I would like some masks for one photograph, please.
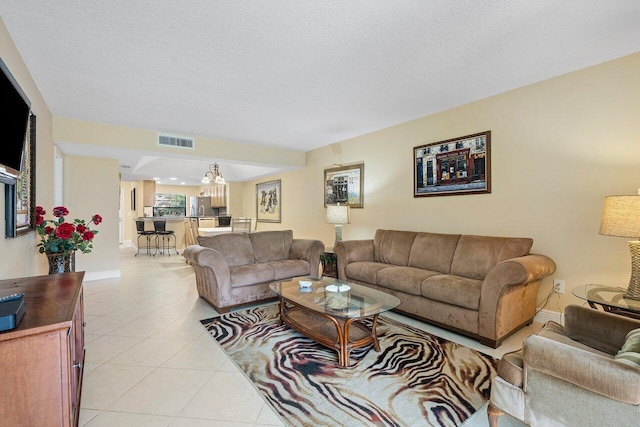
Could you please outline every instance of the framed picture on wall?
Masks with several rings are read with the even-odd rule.
[[[439,196],[491,193],[491,173],[490,152],[491,130],[479,133],[414,147],[414,197]]]
[[[35,230],[35,225],[36,159],[36,116],[31,113],[29,117],[28,129],[23,153],[22,170],[15,183],[7,183],[5,186],[5,236],[11,238],[23,235],[31,232]]]
[[[352,208],[363,208],[364,180],[364,163],[328,169],[324,170],[324,207],[328,204],[347,204]]]
[[[257,212],[256,214],[257,222],[264,222],[281,223],[281,180],[272,181],[256,184],[256,200]]]
[[[35,230],[35,185],[36,163],[35,153],[36,147],[36,116],[30,113],[29,122],[29,129],[25,146],[22,173],[16,184],[16,233],[18,236]]]
[[[136,211],[136,188],[133,188],[131,191],[131,211]]]

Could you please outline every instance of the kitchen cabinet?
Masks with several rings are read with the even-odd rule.
[[[213,208],[226,207],[226,185],[222,184],[220,185],[216,185],[209,187],[208,191],[211,198],[211,207]],[[205,191],[205,196],[207,195]]]
[[[144,180],[143,183],[143,206],[146,207],[151,206],[155,206],[156,181]]]
[[[0,413],[0,425],[15,426],[78,426],[84,359],[84,317],[82,283],[84,272],[69,273],[4,280],[0,280],[0,296],[23,292],[26,305],[23,318],[15,329],[0,333]]]

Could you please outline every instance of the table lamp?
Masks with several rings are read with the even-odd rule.
[[[612,236],[636,238],[640,237],[640,196],[606,196],[604,201],[599,234],[603,235]],[[629,299],[640,300],[640,240],[627,241],[631,254],[631,262],[632,266],[631,273],[630,282],[624,297]]]
[[[326,211],[326,222],[331,224],[335,224],[335,243],[342,241],[342,224],[346,224],[350,223],[350,209],[349,205],[342,205],[340,204],[330,205],[328,203]]]

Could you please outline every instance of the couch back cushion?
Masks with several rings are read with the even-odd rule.
[[[386,230],[377,229],[374,238],[374,258],[376,262],[391,264],[399,266],[407,266],[409,261],[409,257],[417,232]]]
[[[250,264],[254,264],[254,255],[252,245],[247,233],[227,233],[206,237],[200,236],[197,238],[199,245],[213,249],[221,253],[224,257],[227,264],[231,267]]]
[[[502,261],[513,258],[528,255],[534,240],[527,238],[511,238],[467,235],[462,235],[459,240],[456,248],[451,267],[451,274],[481,280],[483,280],[489,270]]]
[[[408,266],[435,271],[445,274],[449,274],[456,247],[461,236],[458,234],[443,234],[420,232],[416,236],[410,252]]]
[[[293,234],[292,230],[279,230],[277,231],[268,231],[252,233],[248,234],[250,240],[253,247],[253,251],[256,262],[264,262],[277,261],[289,259],[289,254],[293,238]]]

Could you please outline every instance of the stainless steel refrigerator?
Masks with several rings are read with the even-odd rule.
[[[211,217],[216,216],[216,212],[214,210],[211,206],[211,197],[201,197],[191,196],[190,199],[190,211],[189,215],[193,217],[195,216],[200,217]]]

